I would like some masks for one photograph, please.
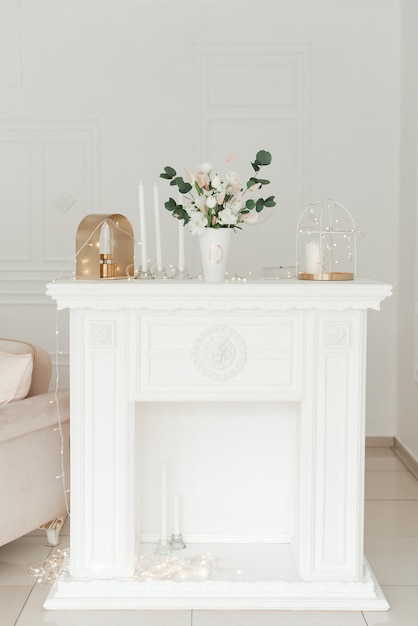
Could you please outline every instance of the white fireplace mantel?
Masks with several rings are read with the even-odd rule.
[[[45,605],[48,609],[295,609],[385,610],[389,607],[363,556],[365,374],[367,309],[379,309],[382,300],[391,294],[391,286],[363,279],[341,283],[314,283],[289,280],[207,284],[199,281],[67,280],[50,283],[46,291],[57,303],[58,309],[70,308],[71,404],[71,560],[56,581]],[[232,407],[233,403],[251,402],[261,417],[266,406],[298,406],[298,446],[292,483],[295,492],[292,528],[285,546],[265,534],[265,544],[272,542],[269,559],[293,558],[293,573],[276,579],[265,556],[258,557],[267,565],[262,578],[225,579],[200,582],[141,582],[135,577],[138,549],[135,527],[135,411],[137,406],[171,407],[170,403],[209,404],[216,400],[218,406]],[[263,544],[263,528],[236,539],[236,557]],[[226,542],[226,535],[205,533],[198,536],[205,544]],[[184,537],[190,547],[199,533],[190,525]],[[263,456],[261,446],[251,453]]]

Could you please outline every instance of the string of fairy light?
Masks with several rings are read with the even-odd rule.
[[[182,558],[171,556],[163,558],[152,559],[141,556],[138,560],[138,564],[132,580],[140,582],[166,581],[183,582],[198,582],[211,579],[216,572],[232,573],[239,576],[243,573],[240,569],[232,570],[221,567],[219,559],[213,557],[209,554],[205,554]],[[51,585],[62,571],[69,575],[69,562],[70,554],[69,549],[62,550],[58,549],[51,557],[29,568],[27,573],[37,577],[37,584]]]
[[[170,555],[165,557],[154,559],[147,559],[142,556],[138,559],[138,565],[133,578],[141,582],[171,580],[176,581],[205,580],[211,577],[214,570],[220,570],[219,559],[214,558],[208,555],[198,555],[186,558],[178,558]],[[62,354],[60,343],[59,316],[57,306],[55,321],[55,353],[56,357],[55,372],[54,398],[51,403],[55,403],[57,414],[57,425],[53,430],[59,432],[60,438],[61,473],[55,477],[61,480],[64,494],[67,515],[71,516],[69,500],[70,489],[67,488],[67,480],[65,468],[65,441],[59,397],[60,376],[59,371],[59,361]],[[69,565],[70,553],[69,549],[57,549],[48,559],[28,568],[28,573],[36,577],[38,584],[52,584],[60,573],[64,571],[69,575]],[[111,223],[114,227],[135,240],[130,233],[120,228],[119,224],[107,216],[97,224],[76,252],[73,262],[75,263],[79,254],[88,246],[93,246],[92,239],[105,222]],[[64,278],[74,278],[75,270],[70,276],[63,274],[51,282],[55,282]],[[132,278],[127,267],[127,279]],[[240,570],[236,570],[235,574],[240,574]]]

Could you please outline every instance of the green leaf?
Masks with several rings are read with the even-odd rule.
[[[276,203],[274,199],[274,196],[270,196],[264,201],[264,205],[267,207],[272,207],[276,205]]]
[[[263,150],[262,150],[257,153],[256,158],[256,163],[263,166],[268,165],[271,163],[272,159],[271,153],[267,151]]]
[[[258,179],[258,181],[261,185],[265,185],[270,184],[270,181],[266,179]]]
[[[256,161],[252,162],[251,163],[251,164],[255,172],[258,172],[260,170],[260,166],[258,165]]]
[[[247,184],[247,188],[249,188],[253,185],[259,182],[257,178],[253,177],[252,177],[247,181],[246,186]]]
[[[176,172],[172,167],[168,166],[164,167],[164,173],[161,173],[160,176],[162,178],[170,180],[175,176],[176,176]]]
[[[188,223],[190,219],[188,214],[186,210],[184,210],[182,206],[178,205],[176,209],[173,212],[173,216],[179,219],[184,221],[184,225]]]
[[[179,190],[181,194],[185,194],[189,192],[192,188],[192,186],[190,183],[186,182],[180,187],[179,185]]]
[[[192,188],[192,186],[181,177],[175,177],[170,183],[171,186],[177,186],[179,190],[179,192],[183,195],[189,192]]]
[[[250,210],[254,209],[255,205],[255,203],[253,199],[248,199],[246,202],[246,207]]]
[[[202,189],[198,183],[199,182],[195,181],[195,188],[199,196],[201,196],[203,194],[203,190]]]
[[[262,211],[264,207],[264,200],[261,198],[259,198],[256,203],[256,211],[257,213]]]
[[[176,202],[173,198],[170,197],[168,201],[164,203],[165,208],[170,211],[174,211],[177,207],[178,206]]]

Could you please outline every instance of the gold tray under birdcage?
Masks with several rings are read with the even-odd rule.
[[[298,279],[302,280],[321,281],[345,281],[354,279],[354,272],[326,272],[319,274],[312,274],[305,272],[298,272]]]

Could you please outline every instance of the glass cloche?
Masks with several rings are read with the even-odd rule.
[[[296,248],[297,252],[296,265],[298,278],[302,280],[332,280],[337,281],[354,279],[356,271],[356,238],[357,232],[351,213],[341,204],[330,199],[311,204],[304,210],[298,222]]]

